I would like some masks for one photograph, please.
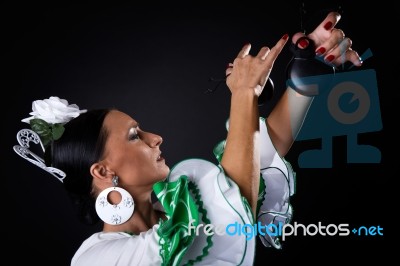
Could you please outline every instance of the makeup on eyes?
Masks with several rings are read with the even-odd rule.
[[[128,139],[131,140],[135,140],[139,138],[138,132],[137,128],[138,130],[138,125],[136,125],[134,126],[129,129]]]

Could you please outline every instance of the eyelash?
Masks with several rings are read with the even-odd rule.
[[[135,133],[130,135],[129,138],[130,142],[132,140],[135,140],[140,139],[139,135],[136,131]]]

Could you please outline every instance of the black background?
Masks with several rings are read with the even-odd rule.
[[[10,83],[3,83],[3,88],[9,95],[3,97],[5,123],[3,127],[2,161],[8,196],[6,202],[10,212],[2,217],[8,239],[6,247],[22,256],[12,256],[17,265],[22,261],[52,265],[69,265],[71,257],[82,242],[101,227],[88,227],[79,223],[60,182],[42,170],[23,160],[12,151],[17,131],[28,126],[20,122],[31,110],[31,101],[57,96],[86,109],[105,107],[116,107],[128,113],[138,121],[143,129],[160,134],[165,139],[161,147],[167,163],[171,166],[184,158],[199,157],[214,161],[212,147],[226,136],[225,125],[229,110],[229,91],[224,84],[214,93],[207,95],[204,91],[215,86],[208,78],[223,78],[226,64],[232,61],[244,43],[251,42],[253,55],[262,45],[272,46],[285,32],[291,35],[300,30],[300,1],[279,1],[271,6],[249,2],[235,6],[231,4],[219,8],[212,4],[195,7],[156,5],[149,7],[133,5],[98,6],[66,5],[61,7],[35,6],[4,6],[3,12],[8,19],[3,23],[4,34],[11,34],[2,40],[11,48],[3,51],[3,57],[11,60],[4,65],[5,80],[11,79]],[[381,225],[385,236],[347,237],[296,236],[288,238],[283,244],[283,250],[266,249],[258,244],[255,265],[280,262],[309,263],[356,261],[387,258],[387,239],[392,234],[388,226],[388,221],[396,211],[391,190],[396,174],[389,173],[389,148],[396,154],[396,140],[391,132],[397,119],[394,105],[398,98],[393,78],[395,67],[389,67],[398,57],[392,38],[390,15],[395,6],[361,5],[337,1],[325,1],[319,4],[305,3],[306,14],[303,21],[312,28],[312,21],[322,20],[329,10],[342,6],[343,14],[338,26],[353,40],[353,48],[361,54],[369,48],[374,56],[366,60],[362,69],[376,69],[383,127],[379,132],[359,134],[359,142],[379,148],[382,154],[381,164],[346,164],[346,136],[334,137],[333,167],[328,169],[306,169],[298,167],[297,158],[301,152],[319,146],[319,140],[295,142],[286,159],[291,162],[297,174],[297,194],[291,199],[294,210],[294,221],[305,224],[317,223],[330,224],[348,223],[352,227]],[[259,111],[266,116],[285,86],[285,67],[292,54],[286,46],[270,74],[275,84],[274,98]],[[389,33],[382,33],[383,28],[389,28]]]

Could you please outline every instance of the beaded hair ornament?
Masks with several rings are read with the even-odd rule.
[[[86,112],[88,110],[80,110],[76,104],[69,104],[67,100],[55,96],[42,100],[37,100],[32,103],[32,112],[30,112],[30,117],[20,120],[23,122],[30,124],[31,129],[21,129],[16,135],[19,145],[14,145],[13,148],[18,155],[56,177],[61,183],[67,175],[61,170],[50,166],[46,166],[44,159],[30,150],[30,142],[37,145],[39,144],[43,152],[44,153],[47,146],[51,145],[53,141],[59,139],[62,135],[64,131],[64,125],[72,119],[77,117],[82,113]]]

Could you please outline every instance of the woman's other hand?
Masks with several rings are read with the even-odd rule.
[[[351,39],[345,35],[345,34],[341,29],[335,28],[341,17],[339,13],[335,12],[330,12],[326,17],[310,34],[306,35],[300,32],[296,33],[292,38],[292,42],[295,43],[302,37],[307,37],[313,41],[315,45],[315,52],[317,56],[321,56],[326,62],[337,66],[348,61],[357,66],[361,66],[362,62],[357,52],[351,49],[352,43]],[[303,39],[298,43],[298,47],[301,49],[308,47],[309,43],[307,39]]]

